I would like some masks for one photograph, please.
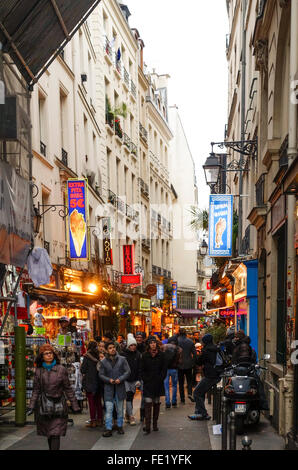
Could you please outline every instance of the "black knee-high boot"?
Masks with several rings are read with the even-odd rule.
[[[160,410],[160,403],[153,403],[153,431],[157,431],[159,430],[157,426],[158,419]]]
[[[146,434],[149,434],[151,431],[151,425],[152,407],[152,403],[145,403],[145,427],[143,428],[143,432],[144,430]]]

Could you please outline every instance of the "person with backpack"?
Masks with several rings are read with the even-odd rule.
[[[179,333],[177,337],[178,341],[178,345],[182,348],[182,360],[178,367],[178,374],[179,390],[181,403],[185,404],[184,376],[186,376],[188,397],[193,403],[194,400],[192,394],[192,372],[195,361],[196,353],[194,342],[191,339],[187,338],[185,329],[180,328]]]
[[[206,334],[202,339],[203,346],[201,354],[196,359],[197,365],[202,366],[204,376],[195,389],[193,394],[195,401],[195,414],[188,416],[191,420],[207,420],[211,419],[205,407],[205,394],[215,385],[221,380],[220,375],[221,371],[223,370],[224,362],[220,354],[219,348],[214,343],[212,334]]]
[[[178,366],[182,359],[182,349],[178,345],[178,341],[176,337],[173,337],[168,340],[168,343],[163,345],[163,352],[164,350],[167,366],[167,375],[164,381],[166,401],[166,408],[177,407],[177,394],[178,372]],[[172,404],[171,406],[170,389],[170,378],[172,385]]]

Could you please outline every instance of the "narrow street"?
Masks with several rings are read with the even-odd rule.
[[[68,427],[67,435],[61,441],[61,450],[77,450],[84,451],[88,450],[107,451],[144,451],[149,450],[164,451],[168,450],[185,451],[221,450],[221,436],[213,435],[212,428],[214,421],[190,421],[187,416],[194,412],[194,406],[188,399],[186,405],[178,404],[176,409],[165,409],[163,398],[162,403],[159,424],[159,433],[153,432],[149,435],[144,435],[139,419],[139,411],[140,395],[135,400],[137,426],[125,425],[125,434],[121,437],[115,430],[112,438],[102,438],[103,428],[89,429],[85,427],[86,421],[90,416],[85,407],[82,415],[72,415],[75,424]],[[47,440],[43,437],[37,436],[35,426],[31,425],[19,429],[12,426],[0,425],[0,450],[48,450]],[[284,441],[273,429],[266,419],[262,417],[260,426],[249,428],[248,436],[253,440],[252,450],[284,450]],[[237,449],[241,450],[241,443],[242,437],[238,435],[237,444]],[[208,404],[208,411],[212,415],[212,407]]]

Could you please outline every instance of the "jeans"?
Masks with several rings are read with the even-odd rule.
[[[112,401],[105,401],[106,412],[105,413],[105,425],[107,430],[112,430],[113,424],[113,413],[114,403],[116,408],[117,414],[117,424],[118,428],[122,428],[123,426],[124,418],[123,420],[124,408],[124,400],[118,400],[117,394]]]
[[[188,395],[192,395],[192,368],[188,369],[178,369],[178,374],[179,388],[180,398],[183,402],[185,400],[184,385],[184,375],[186,375],[187,385]]]
[[[171,376],[172,390],[172,403],[175,404],[177,403],[177,391],[178,373],[177,369],[168,369],[167,374],[167,376],[164,382],[165,390],[166,401],[166,405],[170,405],[171,403],[169,386],[170,378]]]
[[[193,395],[196,403],[195,410],[195,414],[202,415],[200,416],[206,417],[208,414],[204,403],[205,399],[205,395],[208,391],[211,388],[221,380],[219,376],[219,378],[210,378],[204,377],[198,384],[195,389]]]
[[[88,400],[90,416],[91,421],[101,421],[102,419],[102,408],[101,397],[99,393],[94,394],[87,391],[86,395]]]

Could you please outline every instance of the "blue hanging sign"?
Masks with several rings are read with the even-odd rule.
[[[158,284],[157,287],[157,300],[163,300],[164,298],[164,284]]]
[[[176,309],[177,307],[177,282],[172,282],[172,305],[173,309]]]
[[[79,180],[71,179],[67,181],[67,205],[69,214],[68,215],[68,234],[70,258],[75,259],[88,260],[88,215],[87,192],[87,184],[86,180]]]
[[[209,218],[209,257],[232,257],[232,247],[233,215],[233,196],[229,195],[210,195]]]

